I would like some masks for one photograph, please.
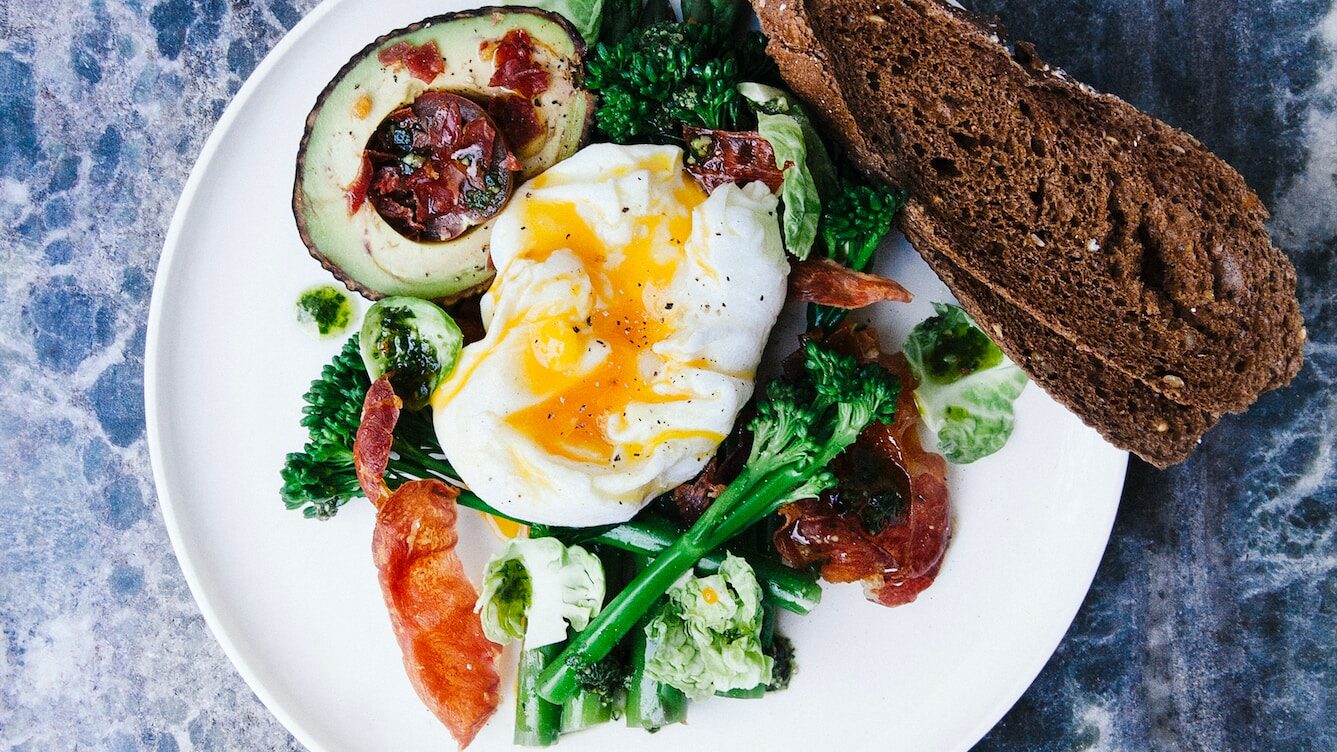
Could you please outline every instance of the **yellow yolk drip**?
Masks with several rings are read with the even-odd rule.
[[[618,459],[606,431],[608,420],[625,412],[630,403],[663,403],[680,397],[656,392],[641,368],[642,354],[672,333],[666,311],[646,309],[647,292],[666,287],[672,279],[691,229],[691,209],[705,199],[705,193],[685,179],[675,193],[676,205],[671,213],[638,219],[630,243],[620,248],[609,248],[578,213],[574,203],[533,201],[526,206],[523,222],[529,233],[525,257],[541,261],[555,250],[568,249],[577,257],[590,278],[598,301],[592,314],[584,321],[553,319],[537,324],[523,369],[533,392],[549,395],[536,404],[507,416],[507,422],[550,454],[577,461],[602,463]],[[592,339],[606,349],[606,357],[590,371],[580,372],[576,367]]]
[[[528,532],[528,527],[520,523],[490,514],[483,514],[485,520],[500,539],[507,540],[526,536]]]
[[[712,588],[707,587],[702,590],[702,599],[709,605],[714,605],[719,601],[718,593]]]

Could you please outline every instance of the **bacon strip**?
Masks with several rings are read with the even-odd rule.
[[[856,271],[827,258],[811,258],[793,263],[789,279],[790,298],[801,301],[845,309],[858,309],[881,301],[910,302],[912,297],[908,290],[892,279]]]
[[[863,582],[867,598],[888,607],[911,602],[934,581],[950,538],[950,503],[946,481],[946,462],[940,455],[923,450],[918,437],[919,416],[913,401],[914,380],[902,355],[883,356],[874,331],[846,324],[828,337],[825,342],[866,362],[877,362],[897,375],[903,385],[892,425],[873,424],[862,433],[856,444],[831,463],[838,479],[837,486],[815,499],[802,500],[781,509],[786,522],[775,536],[776,547],[787,564],[798,567],[819,564],[823,578],[831,582]],[[905,501],[905,513],[879,530],[869,530],[867,513],[870,496],[897,492]]]
[[[387,376],[382,376],[371,385],[364,399],[362,415],[353,446],[354,464],[358,480],[364,494],[376,507],[380,508],[391,493],[384,480],[393,442],[393,433],[403,404],[401,398],[397,397]]]
[[[474,608],[478,595],[455,552],[458,490],[439,480],[408,481],[387,497],[378,511],[372,550],[381,586],[410,681],[424,703],[449,730],[462,749],[468,745],[496,710],[500,700],[500,678],[495,664],[502,648],[486,639]]]

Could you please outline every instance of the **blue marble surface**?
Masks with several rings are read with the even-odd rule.
[[[168,219],[186,175],[212,125],[255,64],[313,4],[308,0],[0,0],[0,436],[0,746],[16,750],[299,749],[236,675],[205,627],[173,558],[154,499],[143,430],[142,357],[149,290]],[[1273,235],[1300,268],[1302,303],[1310,331],[1306,366],[1291,388],[1268,395],[1250,414],[1225,419],[1188,463],[1163,473],[1134,462],[1109,550],[1084,606],[1058,652],[1023,699],[979,746],[984,750],[1337,750],[1337,451],[1337,11],[1316,0],[978,0],[967,5],[1002,17],[1017,37],[1034,39],[1044,57],[1192,132],[1240,169],[1274,212]]]

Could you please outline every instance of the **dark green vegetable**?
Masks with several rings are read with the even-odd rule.
[[[300,424],[308,430],[308,440],[302,452],[290,453],[281,472],[283,483],[281,494],[288,509],[301,509],[307,518],[328,519],[350,498],[362,495],[353,464],[353,443],[361,415],[362,403],[370,383],[360,353],[358,336],[354,334],[314,382],[302,399],[306,402]],[[395,432],[394,449],[399,455],[387,471],[387,482],[393,487],[409,479],[425,477],[454,477],[453,469],[446,463],[429,455],[439,450],[430,418],[421,412],[404,411]]]
[[[629,669],[617,656],[611,655],[598,663],[585,667],[578,676],[578,690],[562,704],[561,733],[569,733],[605,723],[621,715],[629,679]]]
[[[517,746],[544,747],[557,743],[561,732],[563,706],[546,701],[537,693],[537,679],[550,660],[560,653],[561,643],[523,650],[519,661],[517,683],[517,700],[513,741]]]
[[[597,127],[613,142],[681,144],[683,124],[714,129],[739,129],[748,113],[736,86],[740,81],[733,51],[722,49],[713,40],[716,33],[713,26],[666,21],[635,29],[615,45],[599,44],[586,60],[586,86],[601,97],[595,116]]]
[[[604,0],[600,30],[598,42],[609,45],[618,43],[638,24],[643,5],[643,0]]]
[[[359,354],[359,338],[354,334],[305,393],[302,424],[308,430],[308,440],[302,451],[288,454],[282,472],[282,498],[289,509],[301,509],[307,518],[329,519],[351,498],[362,496],[353,462],[353,445],[365,395],[370,383]],[[404,410],[395,429],[394,450],[385,478],[392,490],[409,479],[431,477],[457,482],[459,476],[443,458],[428,414]],[[634,553],[656,556],[680,537],[680,530],[668,520],[646,512],[630,522],[604,530],[554,531],[562,534],[564,542],[600,543]],[[782,608],[805,615],[820,601],[821,591],[812,572],[794,570],[773,559],[748,552],[749,560],[768,595]],[[462,491],[458,499],[460,505],[505,518],[471,492]],[[714,553],[701,560],[701,568],[708,573],[722,561],[722,554]]]
[[[662,22],[673,22],[678,20],[670,0],[647,0],[644,5],[640,14],[638,22],[638,26],[647,26]]]
[[[562,705],[560,728],[562,734],[579,731],[611,721],[617,716],[617,711],[610,707],[602,696],[582,689]]]
[[[819,228],[819,234],[827,256],[857,271],[865,271],[871,263],[877,247],[890,231],[897,212],[904,204],[906,194],[896,189],[846,183],[836,197],[824,206]],[[834,329],[848,314],[848,310],[816,305],[809,307],[809,327],[827,330]]]
[[[740,23],[746,16],[747,4],[739,0],[683,0],[681,4],[683,21],[706,27],[711,41],[720,45],[734,36]]]
[[[757,414],[750,424],[754,441],[746,465],[694,525],[614,598],[593,622],[567,645],[561,656],[544,671],[539,691],[552,702],[565,701],[578,690],[580,672],[607,656],[678,578],[693,568],[701,558],[791,501],[812,497],[834,484],[834,476],[825,466],[851,444],[871,421],[891,421],[900,387],[894,376],[875,364],[859,364],[854,358],[828,350],[813,340],[805,346],[804,381],[798,385],[772,381],[757,408]]]
[[[773,638],[770,649],[768,653],[774,661],[772,672],[772,683],[767,687],[767,691],[779,691],[787,688],[798,668],[795,658],[795,652],[792,642],[783,635],[777,634]]]

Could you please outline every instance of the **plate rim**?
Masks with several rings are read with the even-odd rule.
[[[164,241],[155,273],[148,314],[144,354],[144,384],[146,439],[157,501],[174,554],[192,596],[211,634],[248,687],[273,716],[307,749],[319,752],[329,750],[306,725],[288,712],[234,642],[202,582],[194,556],[183,543],[183,534],[163,462],[162,425],[159,397],[161,331],[167,279],[172,275],[187,216],[206,172],[241,111],[278,62],[323,18],[350,0],[323,0],[288,30],[256,66],[226,106],[195,159],[175,207]],[[1101,546],[1092,548],[1082,564],[1091,573],[1082,587],[1083,597],[1077,601],[1058,633],[1046,639],[1054,644],[1028,671],[1019,673],[1002,700],[974,726],[962,732],[956,752],[966,752],[993,728],[1025,693],[1052,658],[1085,601],[1107,547],[1122,496],[1130,457],[1127,452],[1118,474],[1118,499],[1107,507],[1106,519],[1096,526],[1103,530]]]
[[[144,357],[144,385],[146,436],[157,501],[173,552],[192,596],[210,632],[247,686],[276,720],[306,748],[315,752],[326,752],[327,748],[318,742],[314,733],[285,709],[233,641],[201,581],[196,562],[188,547],[183,545],[183,534],[171,496],[162,459],[163,454],[160,412],[158,408],[159,354],[166,281],[172,273],[185,221],[208,166],[231,130],[239,113],[280,60],[317,22],[347,0],[323,0],[287,31],[251,72],[225,108],[195,159],[174,210],[159,258],[150,299]]]

